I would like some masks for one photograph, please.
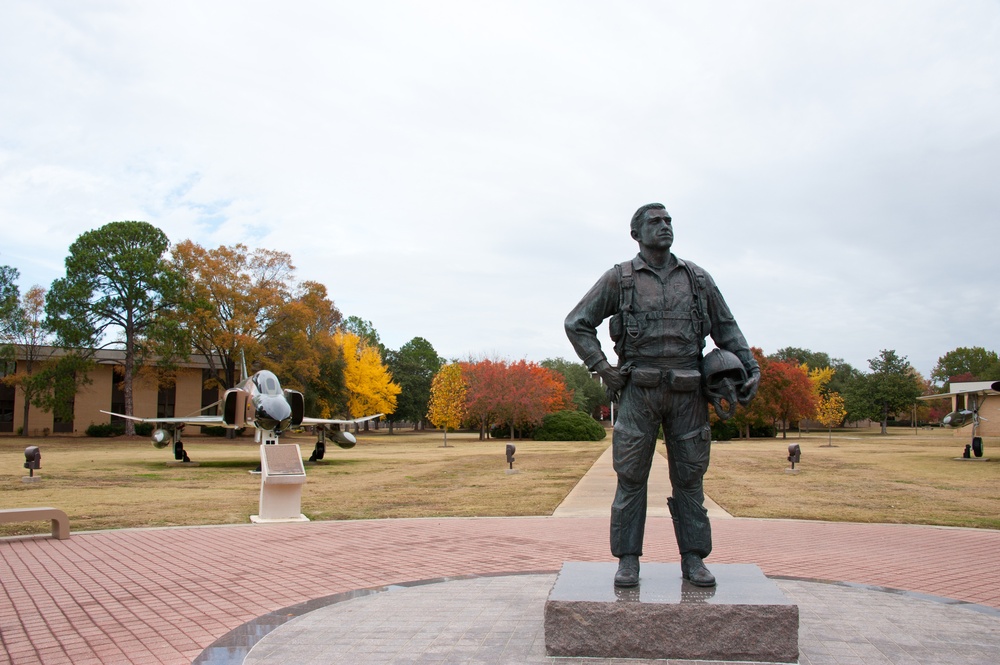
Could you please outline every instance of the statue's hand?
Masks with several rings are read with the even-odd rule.
[[[760,372],[759,368],[754,368],[749,375],[747,380],[742,387],[738,396],[739,403],[745,406],[752,400],[758,391],[760,379]]]
[[[625,378],[619,372],[617,368],[612,366],[606,360],[599,363],[594,369],[602,379],[610,395],[617,396],[625,384]]]

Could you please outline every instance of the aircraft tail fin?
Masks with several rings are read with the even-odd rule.
[[[245,382],[249,377],[246,364],[245,354],[241,349],[241,382]]]

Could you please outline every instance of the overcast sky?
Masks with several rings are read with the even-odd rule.
[[[289,252],[300,280],[322,281],[342,313],[370,320],[391,349],[421,335],[445,358],[488,355],[535,360],[576,357],[563,332],[562,319],[605,269],[635,254],[628,218],[640,204],[661,200],[674,218],[676,255],[702,265],[714,276],[750,343],[769,353],[790,345],[826,352],[861,369],[883,348],[894,348],[927,377],[940,355],[962,345],[1000,349],[1000,3],[995,1],[737,2],[327,2],[54,2],[5,0],[0,12],[0,262],[20,269],[22,290],[60,278],[69,245],[83,232],[115,220],[145,220],[163,229],[174,243],[189,238],[207,247],[242,243]]]

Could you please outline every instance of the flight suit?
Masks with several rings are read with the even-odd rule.
[[[704,270],[671,254],[665,268],[655,270],[640,255],[607,271],[566,318],[565,330],[578,355],[591,371],[607,359],[596,336],[597,325],[612,317],[610,328],[619,358],[618,371],[628,377],[619,397],[618,415],[613,432],[613,459],[618,481],[611,517],[611,549],[613,556],[641,555],[647,505],[647,483],[659,427],[664,427],[672,492],[669,502],[680,554],[692,552],[705,559],[712,550],[710,525],[704,505],[703,478],[709,464],[711,434],[708,422],[708,406],[700,378],[700,362],[706,336],[711,336],[716,346],[736,354],[749,373],[758,366],[735,320],[711,277]]]

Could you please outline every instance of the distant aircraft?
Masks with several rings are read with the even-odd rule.
[[[211,406],[223,405],[222,415],[194,415],[186,417],[143,418],[105,411],[100,412],[138,422],[158,425],[152,434],[153,446],[163,449],[172,443],[175,460],[191,462],[180,439],[184,425],[217,426],[235,429],[251,426],[255,427],[255,442],[267,444],[278,444],[280,436],[289,430],[306,426],[314,426],[318,439],[309,461],[324,459],[327,432],[339,447],[347,449],[354,447],[357,438],[344,427],[376,419],[385,414],[377,414],[354,419],[324,419],[305,417],[303,393],[296,391],[282,389],[275,373],[264,369],[248,377],[244,359],[242,366],[242,379],[237,386],[226,391],[222,399]]]
[[[973,426],[972,433],[972,443],[966,446],[964,457],[970,457],[970,451],[977,457],[983,457],[983,447],[981,438],[976,435],[981,420],[988,420],[978,414],[987,397],[1000,395],[1000,381],[996,382],[977,382],[973,388],[960,390],[952,392],[918,397],[918,400],[932,400],[948,398],[958,395],[966,396],[966,408],[957,410],[949,413],[942,418],[942,424],[947,427],[960,428],[970,424]]]

